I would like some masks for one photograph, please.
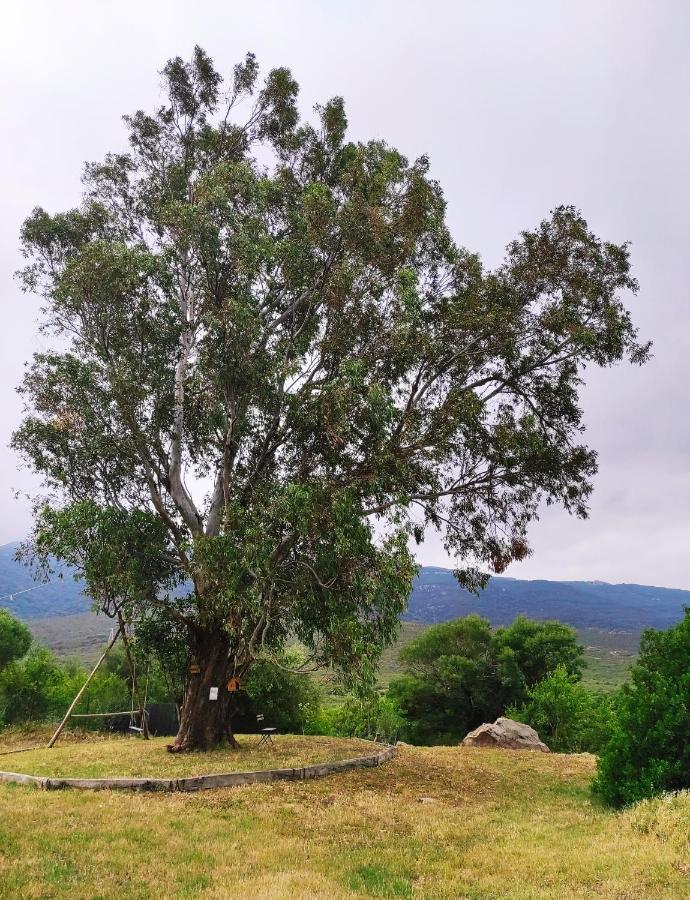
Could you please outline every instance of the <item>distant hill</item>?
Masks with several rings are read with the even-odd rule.
[[[20,619],[26,620],[83,614],[91,609],[91,601],[82,592],[83,585],[75,580],[67,567],[60,567],[62,579],[57,574],[46,584],[35,580],[30,568],[14,559],[19,543],[10,543],[0,546],[0,606],[9,610]]]
[[[615,585],[598,582],[528,580],[494,577],[479,597],[464,591],[447,568],[423,567],[414,583],[401,639],[403,643],[419,632],[421,626],[446,621],[473,611],[484,615],[495,625],[510,623],[520,612],[534,619],[558,619],[577,627],[581,640],[588,650],[593,679],[600,685],[610,687],[620,683],[637,649],[640,632],[648,627],[667,628],[682,618],[684,605],[690,606],[690,591],[628,584]],[[67,568],[62,569],[63,578],[55,577],[47,584],[34,581],[30,570],[14,560],[17,544],[0,545],[0,604],[28,623],[36,639],[63,655],[76,655],[86,658],[95,654],[107,636],[111,625],[110,619],[92,614],[90,601]],[[393,675],[397,667],[394,647],[385,664]]]
[[[520,612],[534,619],[557,619],[568,623],[579,629],[589,628],[638,632],[648,627],[667,628],[682,618],[684,606],[690,606],[690,591],[631,584],[610,584],[602,582],[523,580],[501,577],[492,577],[486,589],[476,596],[462,589],[448,569],[424,566],[413,585],[405,620],[430,624],[445,621],[474,611],[484,615],[494,624],[509,624]]]

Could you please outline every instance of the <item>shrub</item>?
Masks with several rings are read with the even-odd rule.
[[[321,690],[316,681],[308,675],[296,671],[304,662],[304,655],[298,648],[292,648],[281,655],[277,665],[268,659],[259,659],[253,664],[243,690],[236,695],[233,728],[237,732],[255,730],[257,713],[264,715],[266,724],[277,728],[286,733],[313,733],[313,724],[318,717],[321,701]]]
[[[74,661],[61,662],[49,649],[34,645],[22,660],[11,662],[0,674],[0,725],[11,725],[60,720],[87,677],[87,670]],[[131,701],[130,688],[126,681],[113,672],[99,671],[91,681],[87,690],[76,708],[75,713],[109,712],[129,709]],[[105,724],[102,719],[80,720],[80,727],[101,728]]]
[[[0,693],[3,724],[8,725],[43,721],[53,717],[60,705],[62,690],[66,674],[52,653],[45,648],[32,647],[24,659],[10,663],[0,674]]]
[[[0,609],[0,671],[12,662],[22,658],[28,651],[32,641],[31,633],[25,625],[4,609]]]
[[[612,734],[613,699],[608,696],[591,692],[578,683],[576,676],[569,674],[565,666],[558,666],[555,671],[534,686],[528,693],[528,701],[521,706],[507,709],[505,714],[509,717],[528,724],[538,732],[542,740],[555,752],[598,752]]]
[[[346,737],[359,737],[371,740],[377,738],[387,741],[396,739],[403,722],[396,704],[392,698],[385,695],[374,694],[364,698],[349,696],[341,706],[334,710],[331,734]]]
[[[631,672],[631,682],[622,688],[614,733],[600,756],[594,790],[606,804],[618,807],[665,792],[690,788],[690,609],[686,609],[685,618],[667,631],[648,630],[643,634],[638,660]]]
[[[541,675],[562,664],[572,678],[579,678],[582,665],[582,648],[576,644],[574,629],[556,622],[538,623],[519,616],[510,627],[493,630],[488,620],[475,614],[430,627],[400,652],[400,659],[407,674],[391,681],[389,693],[404,718],[402,736],[414,744],[445,744],[457,742],[481,723],[494,720],[510,705],[516,706],[527,701],[529,689]]]

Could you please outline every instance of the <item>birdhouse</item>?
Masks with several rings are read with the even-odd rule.
[[[189,670],[191,674],[196,675],[200,674],[201,669],[199,665],[195,661],[190,664]]]
[[[240,688],[240,682],[238,678],[232,677],[227,684],[227,690],[230,692],[237,692]]]

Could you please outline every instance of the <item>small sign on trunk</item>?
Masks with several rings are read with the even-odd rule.
[[[210,687],[209,696],[209,700],[214,701],[218,700],[218,687]]]

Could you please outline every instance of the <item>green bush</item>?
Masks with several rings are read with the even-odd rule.
[[[346,697],[342,705],[330,708],[320,722],[322,733],[345,737],[358,737],[371,740],[375,738],[384,741],[396,740],[403,723],[397,706],[392,698],[386,695],[374,694],[365,698],[350,696]]]
[[[58,660],[49,649],[34,645],[22,660],[11,662],[0,674],[0,725],[15,725],[60,720],[88,675],[87,670],[76,662]],[[94,676],[74,713],[88,713],[118,711],[130,708],[131,698],[130,687],[124,679],[112,672],[100,671]],[[80,727],[103,728],[104,719],[79,720]]]
[[[631,681],[621,689],[615,731],[599,758],[594,790],[606,804],[619,807],[666,792],[690,788],[690,609],[686,609],[685,616],[681,622],[666,631],[648,630],[642,636],[639,658],[631,671]]]
[[[390,682],[389,693],[404,719],[401,737],[415,744],[448,744],[458,742],[471,730],[484,722],[493,721],[510,705],[516,706],[527,701],[529,688],[543,675],[561,664],[573,678],[578,678],[583,664],[583,650],[577,644],[574,629],[557,622],[535,622],[519,616],[511,626],[493,630],[488,620],[474,613],[450,622],[430,627],[401,651],[400,658],[406,674]]]
[[[321,702],[321,690],[316,681],[309,675],[297,671],[304,662],[304,654],[296,647],[281,655],[277,665],[269,659],[259,659],[252,666],[242,692],[236,698],[236,714],[233,718],[233,730],[240,731],[256,727],[256,714],[264,714],[266,724],[276,727],[284,733],[313,733],[314,724],[318,719]]]
[[[2,715],[3,724],[8,725],[44,721],[51,717],[59,703],[60,689],[64,681],[64,672],[50,651],[40,647],[32,647],[24,659],[10,663],[0,674],[0,708]]]
[[[577,676],[569,674],[565,666],[558,666],[555,671],[539,682],[529,691],[527,702],[519,707],[508,708],[504,715],[529,725],[537,731],[541,739],[555,752],[598,752],[611,735],[613,726],[613,701],[611,697],[589,691],[577,681]]]
[[[0,609],[0,672],[12,662],[22,658],[28,651],[32,641],[31,633],[25,625],[4,609]]]

